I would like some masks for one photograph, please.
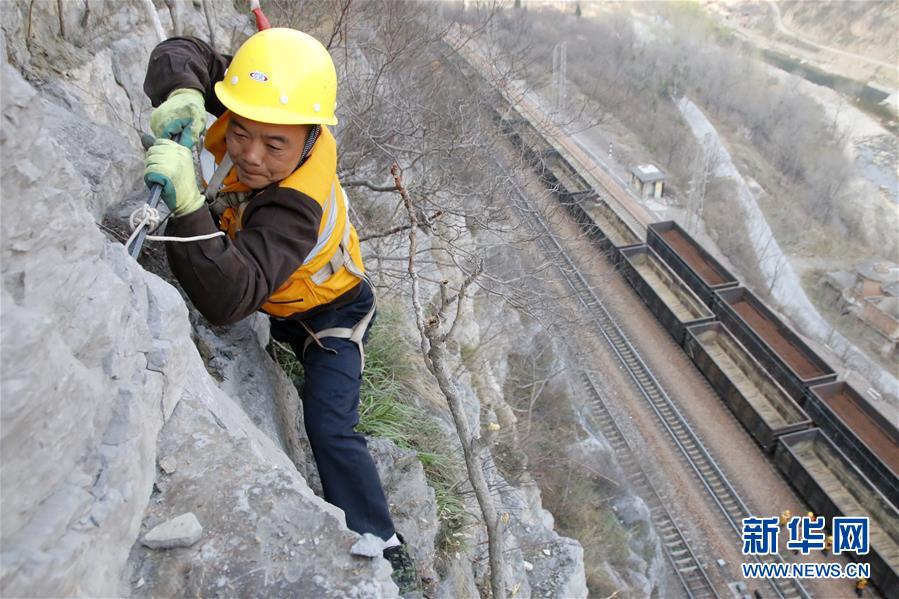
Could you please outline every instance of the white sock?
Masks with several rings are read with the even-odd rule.
[[[384,541],[384,545],[383,549],[387,549],[401,545],[401,543],[395,533],[390,539]]]

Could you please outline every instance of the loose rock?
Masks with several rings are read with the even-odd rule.
[[[163,457],[159,462],[159,467],[164,473],[169,475],[175,473],[177,466],[177,462],[175,458],[171,456]]]
[[[351,554],[354,555],[372,558],[378,557],[382,555],[384,545],[384,541],[371,533],[365,533],[360,540],[355,543],[351,549]]]
[[[165,549],[177,547],[188,547],[194,544],[201,538],[203,531],[202,527],[193,512],[188,512],[155,527],[146,534],[142,542],[145,546],[156,549]]]

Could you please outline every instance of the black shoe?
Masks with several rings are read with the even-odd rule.
[[[392,578],[398,588],[401,596],[405,596],[414,593],[419,593],[422,591],[419,577],[414,563],[407,550],[405,543],[401,543],[400,545],[388,548],[383,550],[383,557],[389,561],[393,569]]]

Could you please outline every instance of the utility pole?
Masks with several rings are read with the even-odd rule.
[[[553,105],[557,112],[561,112],[565,108],[567,76],[567,42],[563,41],[556,44],[553,49]]]
[[[714,166],[711,134],[706,134],[702,140],[693,174],[691,178],[688,193],[687,218],[687,228],[689,232],[694,233],[701,227],[704,207],[704,203],[709,177]]]

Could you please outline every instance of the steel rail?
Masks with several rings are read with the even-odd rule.
[[[561,257],[565,265],[557,265],[582,306],[594,316],[593,323],[621,362],[641,396],[645,399],[659,419],[672,441],[723,514],[738,537],[742,538],[742,519],[752,515],[702,442],[658,381],[634,345],[617,324],[603,303],[593,290],[549,227],[535,210],[521,211],[540,227],[538,239],[550,245],[549,251]],[[798,581],[769,579],[769,584],[781,599],[807,599],[811,596]],[[767,561],[784,562],[780,554],[771,556],[751,556],[754,561],[763,562]],[[514,192],[520,202],[527,206],[527,199],[515,182],[509,180]]]
[[[682,530],[669,510],[658,489],[641,463],[617,422],[591,373],[582,370],[581,375],[584,386],[590,397],[589,403],[592,419],[585,418],[586,427],[595,435],[591,422],[596,421],[601,434],[614,450],[619,464],[624,472],[629,473],[628,478],[633,490],[644,500],[667,557],[689,597],[697,599],[721,599]]]
[[[632,488],[643,500],[650,512],[650,516],[658,534],[667,558],[688,596],[693,599],[720,598],[701,563],[666,505],[651,478],[638,459],[634,451],[613,415],[591,373],[581,370],[582,383],[590,397],[591,418],[584,418],[585,425],[592,434],[597,435],[590,422],[595,421],[600,429],[601,436],[609,442],[623,471],[628,473]],[[549,255],[554,249],[546,235],[538,235],[538,239]],[[532,211],[518,205],[519,212],[533,220],[542,220]],[[569,350],[573,349],[566,340]],[[519,192],[519,198],[526,202]]]

